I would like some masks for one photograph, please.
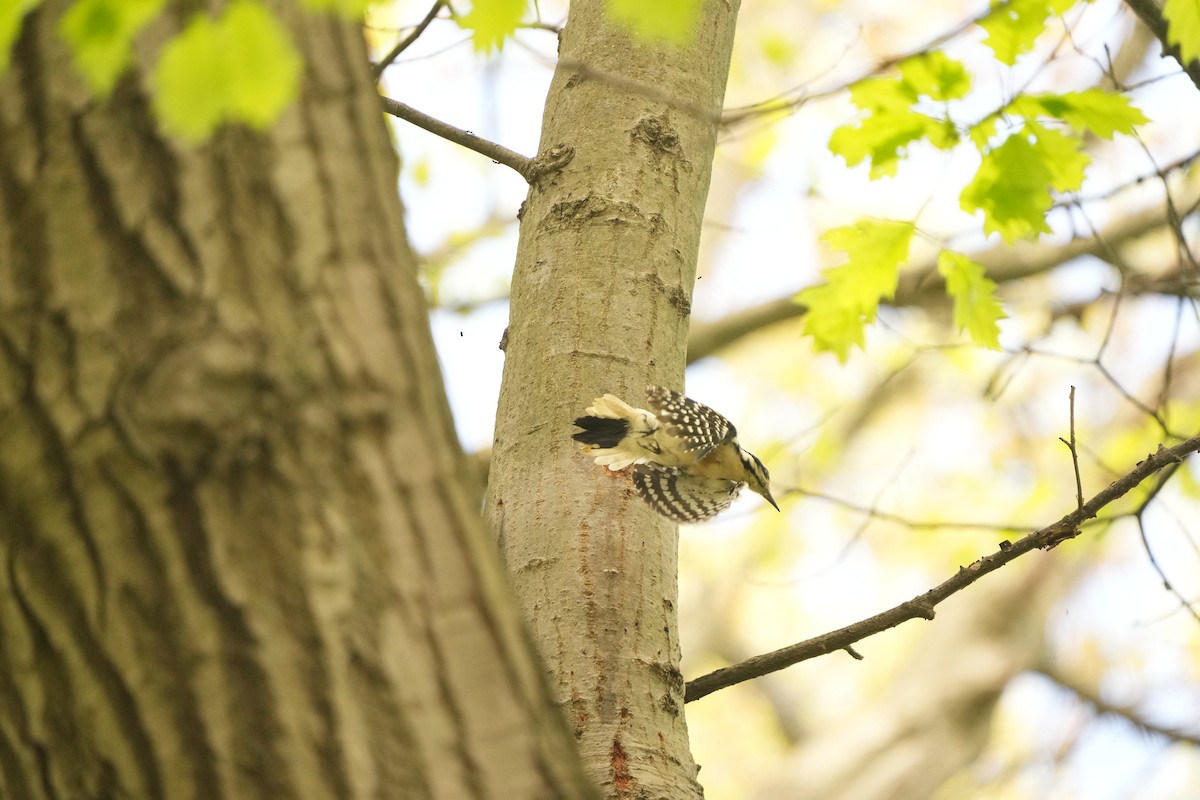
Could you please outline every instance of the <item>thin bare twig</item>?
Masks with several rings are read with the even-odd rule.
[[[445,0],[436,0],[426,16],[377,63],[372,68],[373,78],[378,80],[386,68],[391,65],[400,54],[417,40],[445,5]]]
[[[1135,515],[1143,548],[1150,564],[1159,577],[1165,590],[1172,594],[1197,622],[1200,622],[1200,612],[1175,586],[1169,578],[1151,548],[1144,521],[1144,514],[1150,504],[1178,468],[1180,464],[1175,464],[1168,468],[1148,494],[1146,498],[1138,509]]]
[[[1011,534],[1022,530],[1022,526],[1006,525],[982,522],[945,520],[941,521],[915,520],[871,506],[866,506],[820,492],[799,487],[784,492],[784,496],[796,494],[829,503],[863,515],[869,519],[892,523],[917,530],[952,528]],[[1031,532],[1032,528],[1023,528]]]
[[[1080,525],[1097,515],[1103,508],[1126,494],[1147,478],[1163,469],[1182,463],[1184,458],[1200,449],[1200,434],[1170,448],[1162,447],[1139,463],[1131,470],[1080,507],[1048,526],[1013,542],[1002,542],[998,550],[959,570],[957,574],[926,592],[889,610],[823,635],[779,649],[709,673],[686,683],[685,702],[699,699],[713,692],[784,668],[808,659],[845,649],[856,642],[912,619],[934,619],[936,605],[975,582],[981,577],[1002,567],[1025,553],[1038,549],[1050,549],[1078,535]]]
[[[937,49],[996,12],[996,8],[990,8],[987,12],[963,21],[957,26],[942,33],[910,51],[883,58],[857,76],[836,86],[812,92],[805,91],[802,87],[749,105],[724,109],[721,123],[726,126],[736,125],[752,117],[771,114],[798,108],[811,100],[838,95],[860,82],[883,72],[911,57]],[[1010,0],[1000,5],[1012,4]]]
[[[1059,438],[1069,449],[1072,458],[1077,494],[1077,508],[1081,510],[1084,504],[1078,453],[1076,445],[1075,420],[1075,395],[1076,387],[1071,385],[1069,396],[1069,411],[1070,439]]]

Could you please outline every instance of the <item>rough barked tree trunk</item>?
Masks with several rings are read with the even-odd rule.
[[[567,168],[536,183],[524,205],[487,506],[493,528],[591,775],[611,797],[695,797],[701,795],[687,741],[676,612],[677,528],[654,515],[622,480],[605,476],[571,442],[572,422],[599,393],[612,392],[642,404],[647,383],[681,387],[689,312],[704,208],[738,3],[716,0],[701,3],[695,41],[683,48],[641,42],[606,18],[602,0],[575,0],[561,40],[560,61],[547,99],[541,145],[543,152],[559,145],[575,148]]]
[[[466,469],[455,439],[396,195],[396,163],[368,74],[359,27],[327,15],[285,14],[308,64],[304,97],[269,134],[227,130],[194,151],[159,136],[147,105],[147,64],[181,21],[172,10],[139,38],[138,63],[107,103],[88,98],[56,33],[65,2],[47,2],[26,19],[9,72],[0,79],[0,696],[0,796],[8,798],[513,798],[586,796],[590,790],[504,582],[502,567],[462,484]]]

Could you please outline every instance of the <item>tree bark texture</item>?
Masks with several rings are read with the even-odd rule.
[[[463,485],[467,469],[454,435],[396,191],[396,164],[368,72],[359,28],[335,17],[281,9],[308,64],[303,98],[265,135],[229,127],[201,148],[185,149],[159,136],[149,109],[146,66],[183,17],[169,10],[139,38],[135,67],[106,102],[87,96],[56,30],[66,2],[47,2],[27,17],[0,92],[0,796],[14,798],[559,798],[591,793],[503,578],[502,566]]]
[[[680,387],[701,226],[738,4],[717,0],[701,3],[695,40],[683,49],[639,40],[606,18],[602,0],[576,0],[561,38],[560,59],[547,101],[541,141],[542,153],[561,145],[575,150],[566,168],[535,181],[523,209],[487,507],[495,534],[591,776],[610,797],[699,797],[701,792],[687,742],[676,609],[677,528],[654,515],[633,493],[627,479],[606,475],[571,442],[572,422],[598,394],[612,392],[641,405],[648,383]]]

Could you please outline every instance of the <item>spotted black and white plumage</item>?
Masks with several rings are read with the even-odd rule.
[[[702,459],[716,447],[727,441],[736,440],[736,428],[722,415],[712,409],[673,390],[652,386],[647,389],[648,404],[659,422],[664,426],[668,434],[677,440],[682,451],[693,454],[697,460]]]
[[[677,467],[666,467],[656,464],[648,463],[635,466],[633,470],[633,482],[640,496],[655,510],[662,515],[677,522],[692,523],[709,519],[729,507],[745,484],[725,479],[691,475]]]
[[[574,424],[581,429],[572,435],[598,463],[614,471],[634,465],[632,478],[639,495],[660,514],[681,523],[707,520],[729,506],[743,485],[747,485],[778,509],[769,489],[769,472],[759,459],[739,445],[735,426],[714,410],[672,390],[652,386],[647,389],[649,410],[634,408],[610,393],[598,398]]]

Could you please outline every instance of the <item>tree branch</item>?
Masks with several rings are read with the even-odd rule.
[[[1135,515],[1143,548],[1149,562],[1161,580],[1164,589],[1172,594],[1179,601],[1181,608],[1185,609],[1200,624],[1200,613],[1175,585],[1168,576],[1165,570],[1154,553],[1150,543],[1145,524],[1145,512],[1150,504],[1173,474],[1178,465],[1174,465],[1165,471],[1139,508]]]
[[[1195,86],[1200,90],[1200,62],[1193,60],[1184,64],[1182,59],[1179,46],[1168,42],[1168,24],[1162,15],[1161,8],[1152,0],[1125,0],[1126,4],[1147,27],[1159,41],[1164,55],[1172,57],[1178,61]]]
[[[1164,727],[1147,720],[1132,707],[1112,705],[1101,699],[1099,691],[1092,687],[1084,686],[1082,682],[1066,675],[1060,671],[1046,667],[1039,667],[1038,671],[1058,686],[1071,692],[1080,700],[1092,706],[1099,715],[1118,717],[1146,733],[1159,736],[1171,741],[1200,746],[1200,734],[1195,734],[1181,729]]]
[[[450,125],[391,98],[381,96],[380,100],[385,112],[411,123],[447,140],[460,145],[490,158],[495,162],[510,167],[530,183],[549,172],[561,169],[573,158],[574,150],[571,146],[559,144],[532,159],[469,132]]]
[[[970,585],[983,576],[1000,568],[1023,554],[1036,549],[1050,549],[1080,533],[1078,526],[1097,515],[1101,509],[1123,496],[1158,471],[1181,462],[1188,455],[1200,449],[1200,434],[1172,448],[1159,447],[1158,451],[1137,464],[1131,471],[1097,494],[1081,507],[1052,524],[1013,542],[1001,542],[998,551],[979,559],[936,587],[891,609],[837,630],[709,673],[687,683],[684,702],[696,700],[720,689],[764,675],[812,658],[847,648],[854,643],[912,619],[934,619],[936,605]]]
[[[1072,459],[1076,488],[1077,508],[1082,508],[1084,504],[1082,482],[1080,471],[1075,426],[1075,398],[1076,388],[1073,384],[1070,388],[1069,401],[1069,424],[1070,436],[1069,440],[1060,437],[1060,439],[1069,449]]]
[[[381,96],[380,100],[385,112],[404,120],[440,137],[486,156],[496,162],[511,168],[529,180],[528,176],[532,169],[533,160],[493,142],[481,138],[470,132],[455,127],[423,113],[412,107],[390,98]]]
[[[422,34],[444,6],[447,0],[436,0],[425,17],[376,64],[372,68],[373,78],[378,81],[384,70],[393,63],[398,56],[416,41]]]

